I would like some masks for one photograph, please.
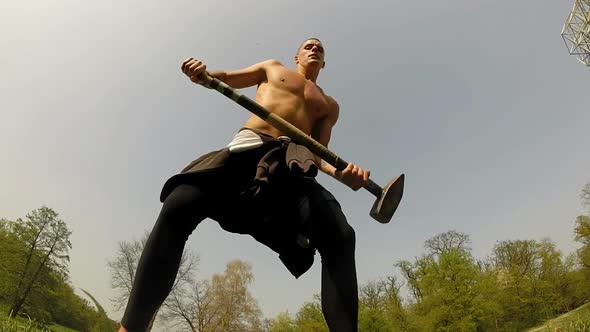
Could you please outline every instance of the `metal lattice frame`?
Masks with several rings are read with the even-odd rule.
[[[590,0],[576,0],[573,8],[562,30],[562,36],[568,49],[570,54],[575,56],[582,62],[588,66],[590,66]]]

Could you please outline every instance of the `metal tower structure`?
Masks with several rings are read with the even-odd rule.
[[[570,54],[575,56],[583,63],[590,67],[590,0],[576,0],[574,6],[565,23],[561,34],[568,49]]]

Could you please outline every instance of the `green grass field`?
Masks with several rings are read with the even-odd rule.
[[[25,318],[19,317],[15,319],[9,319],[7,315],[2,315],[0,318],[0,332],[65,332],[79,332],[60,325],[52,325],[44,328],[40,326],[34,322]]]
[[[550,320],[540,326],[527,330],[527,332],[590,332],[590,303],[586,304],[560,316]]]
[[[8,306],[4,304],[0,304],[0,332],[68,332],[79,332],[60,325],[52,325],[44,328],[37,324],[33,321],[22,317],[18,317],[14,319],[8,319]]]
[[[9,319],[8,316],[3,314],[0,318],[0,332],[17,332],[15,331],[22,332],[20,331],[27,332],[48,332],[51,330],[41,328],[34,322],[30,320],[23,318],[19,317],[15,319]]]

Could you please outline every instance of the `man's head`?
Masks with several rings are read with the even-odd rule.
[[[309,38],[302,43],[299,48],[297,54],[294,58],[295,62],[298,66],[308,67],[310,65],[315,66],[319,65],[321,69],[325,67],[325,51],[323,46],[320,40],[316,38]]]

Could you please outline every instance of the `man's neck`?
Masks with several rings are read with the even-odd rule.
[[[307,79],[315,83],[319,74],[321,68],[318,66],[309,66],[305,67],[297,65],[297,71]]]

